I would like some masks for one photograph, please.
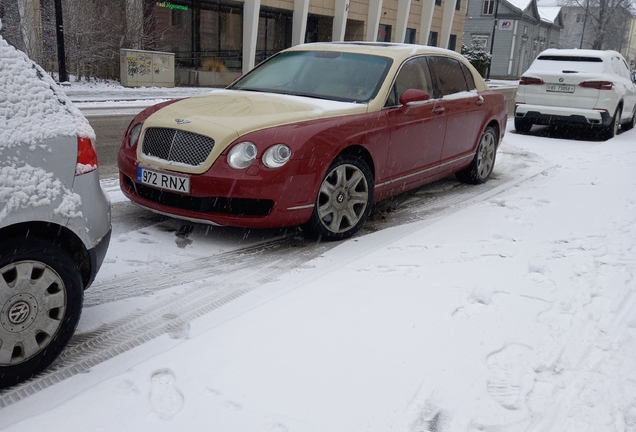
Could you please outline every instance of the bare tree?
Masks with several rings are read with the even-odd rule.
[[[149,24],[152,20],[153,8],[145,6],[155,3],[147,0],[63,0],[63,13],[66,53],[66,61],[68,72],[79,79],[91,77],[104,78],[119,78],[119,48],[132,48],[139,49],[153,46],[154,32],[148,32]],[[0,0],[0,18],[3,22],[2,35],[10,43],[26,53],[50,72],[57,71],[57,51],[55,31],[55,17],[54,0]]]
[[[570,11],[572,6],[579,11],[578,15],[581,21],[577,18],[577,26],[564,28],[564,39],[570,44],[581,48],[602,49],[613,49],[619,51],[626,46],[628,32],[634,9],[634,0],[564,0],[562,5],[567,6]],[[579,42],[574,45],[573,40]]]

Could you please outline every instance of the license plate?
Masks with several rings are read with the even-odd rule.
[[[138,182],[144,184],[154,186],[162,189],[169,190],[185,194],[189,194],[190,190],[190,181],[189,177],[176,176],[174,175],[158,172],[139,167],[138,168]]]
[[[550,84],[548,84],[547,87],[547,91],[550,92],[557,92],[572,93],[575,91],[575,87],[571,85]]]

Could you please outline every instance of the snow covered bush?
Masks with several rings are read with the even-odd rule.
[[[461,54],[475,67],[482,77],[485,77],[488,66],[490,63],[492,55],[487,51],[484,40],[474,39],[469,46],[462,44]]]

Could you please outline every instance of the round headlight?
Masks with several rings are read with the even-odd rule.
[[[248,167],[256,158],[257,153],[257,149],[256,145],[250,142],[241,142],[233,147],[229,152],[227,157],[228,163],[232,168],[239,169],[243,169]]]
[[[291,149],[287,145],[283,144],[277,144],[267,149],[263,155],[262,160],[264,165],[269,168],[278,168],[282,166],[290,160],[291,154]]]
[[[129,147],[133,147],[136,143],[139,138],[142,126],[141,122],[140,124],[135,125],[131,131],[129,135]]]

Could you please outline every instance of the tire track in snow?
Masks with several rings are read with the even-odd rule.
[[[17,386],[0,391],[0,410],[72,376],[87,372],[97,365],[163,335],[178,332],[188,323],[225,305],[297,268],[337,246],[339,242],[321,243],[290,237],[229,252],[172,265],[169,269],[137,272],[96,282],[86,293],[85,308],[112,301],[146,295],[163,289],[192,284],[177,300],[172,297],[165,298],[138,312],[101,328],[97,331],[75,337],[53,364],[41,374]],[[475,203],[484,201],[501,192],[533,178],[555,165],[545,162],[537,164],[523,176],[493,180],[478,186],[470,186],[447,180],[417,189],[412,195],[397,199],[397,210],[392,210],[389,218],[368,222],[359,235],[406,223],[446,216]],[[442,185],[451,183],[443,193],[433,192]]]
[[[301,250],[293,245],[299,240],[286,239],[267,246],[277,249],[278,253],[262,256],[263,246],[259,250],[255,247],[248,248],[249,258],[234,269],[214,276],[208,268],[201,269],[201,260],[196,260],[196,266],[192,262],[178,270],[200,266],[196,275],[204,273],[208,276],[197,280],[193,274],[181,283],[193,283],[193,287],[177,299],[169,297],[135,314],[103,327],[94,332],[74,338],[55,362],[46,371],[22,384],[0,392],[0,409],[8,406],[74,375],[89,372],[92,367],[167,333],[178,332],[186,324],[195,319],[211,312],[255,289],[265,283],[269,282],[315,258],[337,245],[339,243],[323,243]],[[173,280],[162,279],[167,271],[154,275],[154,280],[146,281],[151,283],[158,281],[167,288],[175,285]],[[123,286],[132,280],[139,280],[140,274],[133,277],[123,278],[117,282]],[[227,255],[246,255],[246,250],[221,255],[227,259]],[[222,279],[232,279],[232,282],[223,282]],[[210,289],[211,284],[220,286]],[[243,270],[251,267],[247,273]],[[209,258],[205,262],[209,266]],[[222,259],[218,256],[213,258]]]

